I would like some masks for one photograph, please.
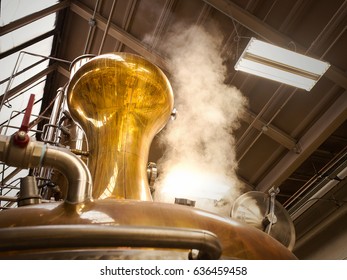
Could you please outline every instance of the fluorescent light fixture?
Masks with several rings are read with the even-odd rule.
[[[268,43],[252,38],[251,39],[235,66],[235,70],[242,71],[255,75],[290,85],[310,91],[315,84],[330,66],[330,64],[283,48],[278,47]]]

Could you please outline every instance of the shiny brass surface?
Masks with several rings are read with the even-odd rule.
[[[155,134],[161,130],[170,117],[173,107],[173,94],[169,81],[160,69],[139,56],[125,53],[113,53],[99,56],[87,62],[75,73],[70,82],[67,91],[67,100],[69,109],[73,118],[83,129],[87,137],[89,154],[88,164],[93,180],[93,198],[98,199],[111,198],[126,198],[144,200],[151,200],[146,170],[150,145]]]
[[[94,58],[82,66],[74,75],[68,87],[68,103],[72,117],[80,124],[87,136],[89,148],[89,168],[93,177],[94,187],[90,183],[90,175],[85,164],[80,165],[83,170],[75,170],[69,167],[74,157],[70,159],[57,151],[46,163],[50,165],[55,159],[59,159],[59,164],[54,164],[67,178],[69,183],[66,201],[27,206],[0,212],[0,259],[26,259],[37,258],[44,259],[97,258],[120,259],[134,258],[141,259],[187,259],[190,249],[197,249],[208,257],[226,259],[297,259],[290,251],[275,239],[258,229],[238,221],[209,212],[183,205],[153,202],[149,191],[147,175],[147,163],[149,147],[153,137],[166,123],[171,114],[173,103],[173,96],[169,82],[159,69],[136,55],[115,53]],[[48,149],[47,156],[54,152]],[[91,188],[94,199],[90,199]],[[136,229],[144,233],[142,236]]]
[[[270,236],[260,230],[232,219],[187,206],[163,203],[144,201],[105,199],[87,203],[78,211],[72,208],[67,208],[68,204],[60,203],[51,203],[25,207],[7,211],[0,212],[0,258],[10,258],[13,254],[19,259],[22,253],[27,254],[28,250],[20,251],[3,250],[2,246],[8,249],[8,244],[1,245],[1,234],[9,234],[1,232],[1,228],[15,227],[55,225],[100,225],[112,227],[132,226],[146,229],[152,227],[205,230],[211,232],[217,236],[223,249],[221,259],[295,259],[294,255],[284,246]],[[50,250],[59,256],[56,248],[46,248],[42,253],[49,255]],[[91,251],[96,247],[87,246],[83,249],[90,257]],[[101,251],[115,250],[122,248],[116,247],[104,247]],[[76,251],[82,259],[81,248],[76,248]],[[29,247],[31,242],[28,235],[27,243]],[[55,238],[51,236],[41,236],[45,238]],[[156,255],[159,260],[163,255]],[[38,249],[30,252],[41,252]],[[69,253],[73,249],[69,245]],[[64,254],[63,247],[60,253]],[[44,247],[49,243],[45,242]],[[71,232],[71,237],[75,236]]]

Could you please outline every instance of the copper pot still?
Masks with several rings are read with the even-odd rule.
[[[52,166],[64,174],[68,182],[68,192],[64,201],[31,205],[0,212],[0,258],[5,259],[296,259],[290,250],[264,232],[235,220],[196,208],[183,205],[153,202],[148,184],[147,169],[149,148],[154,136],[164,127],[171,115],[174,100],[171,86],[166,76],[158,67],[139,56],[128,53],[110,53],[93,58],[79,68],[72,77],[67,89],[67,102],[71,116],[83,130],[87,138],[89,155],[87,166],[78,158],[63,149],[49,147],[41,143],[30,142],[27,148],[13,147],[11,138],[1,138],[3,149],[0,153],[0,160],[24,168],[43,166]],[[29,158],[18,163],[10,158],[15,153]],[[37,152],[42,154],[36,157]]]

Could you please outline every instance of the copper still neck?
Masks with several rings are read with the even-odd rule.
[[[93,58],[76,71],[67,88],[67,102],[71,115],[84,131],[88,142],[89,155],[88,164],[93,180],[92,196],[96,199],[117,198],[144,200],[152,200],[147,177],[147,168],[149,148],[154,136],[162,129],[170,117],[173,107],[173,93],[168,79],[159,68],[137,55],[126,53],[112,53]]]

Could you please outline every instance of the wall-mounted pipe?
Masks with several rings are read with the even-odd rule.
[[[58,119],[60,112],[60,111],[64,97],[64,92],[65,88],[64,87],[60,87],[57,91],[56,98],[56,100],[53,106],[52,111],[49,122],[49,124],[54,125],[58,123]],[[53,127],[50,127],[46,132],[46,136],[45,134],[44,139],[46,139],[49,141],[53,141],[53,143],[56,137],[55,136],[56,132],[57,134],[57,129]]]
[[[41,166],[54,168],[61,172],[66,178],[68,182],[68,190],[65,202],[71,204],[76,204],[85,202],[91,199],[92,183],[90,172],[84,162],[68,150],[61,148],[49,146],[43,143],[30,140],[26,147],[20,147],[14,144],[11,136],[0,135],[0,161],[1,161],[8,165],[25,169],[32,168],[41,167]]]

